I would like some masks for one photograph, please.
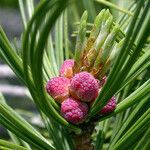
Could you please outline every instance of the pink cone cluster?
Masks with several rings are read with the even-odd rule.
[[[91,103],[96,99],[100,90],[104,84],[106,80],[106,76],[100,81],[96,79],[95,79],[93,75],[85,71],[74,74],[73,71],[74,64],[74,60],[70,59],[65,61],[64,62],[60,68],[59,77],[55,77],[51,79],[47,82],[46,89],[49,95],[54,98],[57,102],[61,104],[61,115],[68,121],[74,124],[78,124],[83,122],[85,119],[88,113],[90,104]],[[114,110],[116,105],[115,97],[113,97],[108,103],[100,112],[101,114],[105,114],[110,112]]]

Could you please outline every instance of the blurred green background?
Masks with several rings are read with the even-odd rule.
[[[24,86],[15,75],[7,65],[6,66],[4,62],[2,62],[0,58],[0,93],[1,91],[4,95],[7,101],[7,102],[12,108],[17,109],[25,108],[31,110],[29,109],[35,110],[34,104],[29,99],[26,93],[26,89]],[[19,47],[19,45],[20,41],[19,41],[21,34],[22,30],[23,32],[23,27],[19,10],[18,4],[18,0],[0,0],[0,25],[2,26],[10,40],[13,42],[15,36],[15,40]],[[8,136],[6,131],[0,124],[0,138],[8,138]]]
[[[18,0],[1,0],[0,3],[1,8],[2,7],[6,7],[17,8],[18,6]]]

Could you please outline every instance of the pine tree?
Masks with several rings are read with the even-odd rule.
[[[24,27],[24,31],[20,37],[21,45],[21,49],[19,52],[8,39],[2,27],[0,27],[0,58],[7,63],[22,82],[26,85],[37,108],[43,124],[42,130],[39,130],[26,120],[6,103],[2,93],[0,96],[0,122],[9,132],[12,142],[0,139],[0,149],[8,149],[29,150],[27,149],[48,150],[54,149],[59,150],[103,150],[107,149],[112,150],[126,149],[137,150],[148,150],[150,146],[150,130],[149,126],[150,122],[150,82],[149,77],[150,55],[149,34],[150,28],[150,0],[140,0],[131,2],[128,9],[123,9],[113,3],[103,0],[94,0],[98,3],[94,3],[92,0],[86,1],[53,0],[41,1],[35,7],[33,0],[26,1],[18,0],[23,23]],[[72,69],[74,75],[84,71],[90,73],[102,85],[99,94],[92,103],[84,102],[88,105],[89,110],[83,121],[76,124],[67,121],[60,111],[61,104],[56,101],[53,96],[48,94],[45,87],[47,82],[52,78],[59,76],[59,70],[64,61],[68,59],[74,59],[74,65]],[[108,103],[113,96],[115,96],[117,105],[114,110],[107,113],[100,113]],[[101,4],[110,8],[99,10],[99,15],[96,15],[96,4]],[[116,15],[113,10],[124,13],[115,18]],[[84,12],[80,18],[80,11]],[[107,80],[103,83],[103,81],[107,76]]]

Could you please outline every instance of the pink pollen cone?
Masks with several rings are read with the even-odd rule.
[[[60,75],[61,77],[72,78],[73,76],[73,72],[74,60],[72,59],[67,59],[69,60],[65,60],[60,69]]]
[[[86,72],[81,72],[77,74],[75,74],[75,75],[71,80],[70,93],[71,95],[77,99],[78,99],[85,102],[89,102],[93,100],[98,96],[99,86],[98,82],[97,81],[90,73]]]
[[[100,112],[100,114],[106,114],[112,112],[116,107],[116,99],[114,95],[110,100],[103,108]]]
[[[70,79],[63,77],[55,77],[51,79],[47,82],[46,89],[50,96],[52,96],[56,101],[60,103],[65,99],[69,97],[69,93]]]
[[[77,124],[83,122],[87,115],[88,111],[88,107],[86,103],[82,102],[79,101],[71,97],[67,99],[62,102],[61,109],[61,113],[64,118],[68,121],[74,124]]]

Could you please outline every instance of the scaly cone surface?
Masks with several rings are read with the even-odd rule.
[[[55,77],[51,79],[47,82],[46,89],[49,95],[53,97],[54,99],[55,100],[60,103],[65,99],[69,97],[70,94],[69,93],[70,79],[63,77]]]
[[[61,77],[72,78],[73,76],[73,72],[74,60],[72,59],[67,59],[69,60],[65,60],[60,69],[60,75]]]
[[[88,112],[88,108],[87,104],[79,101],[75,99],[70,97],[71,98],[69,98],[62,102],[61,107],[61,113],[64,118],[68,121],[74,124],[77,124],[83,122],[86,117]]]
[[[71,80],[70,92],[72,96],[85,102],[89,102],[95,99],[98,95],[99,85],[97,81],[90,73],[86,72],[81,72],[77,74],[75,74],[75,75]]]
[[[112,112],[116,107],[116,99],[114,95],[109,101],[103,108],[100,112],[100,114],[106,114]]]

